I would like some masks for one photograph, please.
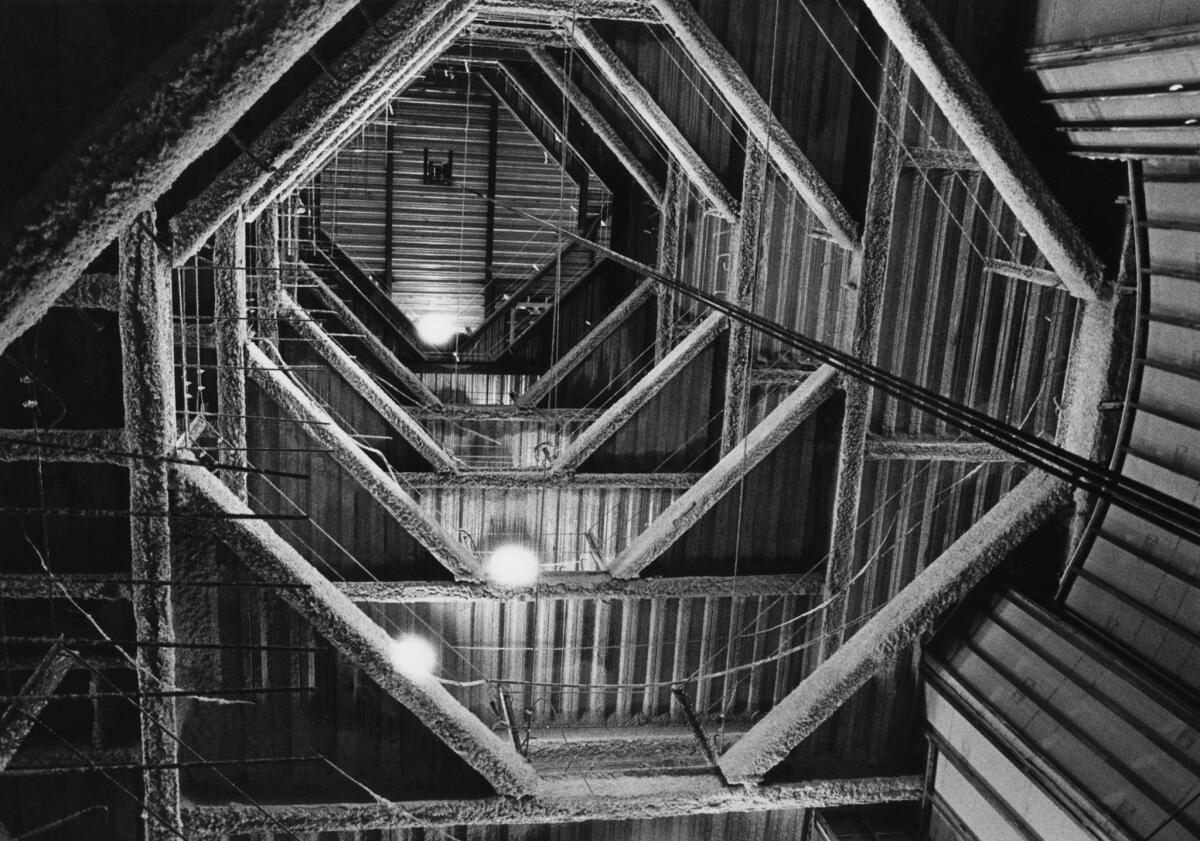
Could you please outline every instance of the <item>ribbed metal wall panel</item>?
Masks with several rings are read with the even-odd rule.
[[[369,605],[366,609],[375,620],[393,632],[409,631],[433,638],[439,649],[440,674],[453,680],[498,682],[511,692],[516,710],[532,707],[536,727],[575,723],[601,724],[686,722],[681,709],[671,695],[671,684],[686,684],[699,717],[712,725],[720,715],[744,721],[768,709],[798,682],[805,637],[804,620],[795,620],[808,608],[812,596],[736,597],[600,600],[543,599],[536,602],[479,602],[466,609],[460,604]],[[486,685],[450,689],[487,723],[497,722]]]
[[[425,372],[420,374],[421,380],[444,402],[477,405],[511,405],[516,396],[520,395],[537,377],[527,374],[482,373],[478,372]]]
[[[759,283],[761,291],[753,302],[754,312],[819,341],[839,346],[843,339],[843,300],[851,266],[850,257],[845,250],[823,238],[813,235],[820,227],[807,207],[774,166],[767,169],[762,232],[758,247]],[[803,358],[798,352],[772,339],[756,336],[753,362],[760,365],[786,365],[799,363]]]
[[[878,351],[878,364],[896,374],[1028,431],[1053,434],[1057,423],[1057,406],[1068,359],[1075,302],[1065,291],[987,272],[988,260],[997,259],[1037,265],[1036,258],[1030,260],[1028,240],[1017,233],[1013,218],[981,174],[908,168],[901,175],[891,258],[881,306],[884,313]],[[871,424],[876,431],[915,434],[954,434],[943,424],[891,398],[875,399]]]
[[[367,830],[321,833],[321,841],[573,841],[733,841],[775,841],[801,838],[805,810],[782,810],[746,813],[735,813],[668,818],[613,821],[590,821],[574,823],[484,826],[480,825],[454,825],[440,828],[393,830]],[[227,836],[225,841],[243,841],[244,836]],[[589,764],[582,762],[575,767],[586,769]]]

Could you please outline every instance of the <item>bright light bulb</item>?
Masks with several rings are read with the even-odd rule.
[[[521,587],[533,585],[538,578],[539,565],[537,556],[530,548],[516,544],[505,544],[492,551],[488,558],[487,569],[489,578],[498,585],[509,587]]]
[[[412,679],[421,679],[431,677],[437,665],[437,655],[432,645],[424,638],[410,634],[406,634],[395,641],[393,648],[393,658],[396,668],[403,674]]]
[[[439,313],[432,313],[423,317],[417,322],[416,327],[418,334],[423,341],[432,346],[440,346],[449,343],[457,333],[455,322],[447,315]]]

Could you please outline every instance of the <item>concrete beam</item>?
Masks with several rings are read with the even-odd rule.
[[[371,42],[387,49],[387,55],[373,69],[364,84],[359,85],[330,112],[324,112],[324,119],[314,120],[290,155],[276,166],[245,201],[247,218],[254,219],[270,205],[312,173],[313,169],[360,129],[366,120],[406,87],[448,48],[474,18],[476,0],[402,0],[413,15],[409,24],[401,25],[399,15],[381,41]]]
[[[548,307],[535,316],[531,322],[524,323],[519,334],[515,338],[495,335],[494,327],[505,322],[517,307],[527,291],[535,287],[554,273],[568,253],[578,247],[574,240],[566,240],[542,263],[542,267],[505,294],[505,299],[499,302],[496,306],[458,347],[459,357],[467,356],[480,363],[495,362],[544,320],[553,319],[559,303],[567,298],[588,279],[600,262],[600,258],[593,253],[583,268],[571,271],[571,278],[560,288]],[[494,340],[492,346],[477,348],[486,336]],[[496,98],[498,103],[506,101],[497,94]]]
[[[1028,159],[993,104],[921,0],[863,0],[888,38],[910,66],[1020,223],[1073,296],[1088,300],[1107,295],[1101,262]]]
[[[565,71],[543,47],[528,47],[527,51],[533,60],[545,73],[583,120],[607,147],[635,181],[655,204],[661,206],[663,199],[663,188],[649,170],[624,142],[590,99],[574,82]]]
[[[1116,351],[1116,300],[1085,300],[1078,307],[1059,411],[1056,444],[1073,453],[1097,461],[1108,457],[1102,453],[1100,406],[1110,395],[1109,387],[1118,358]],[[1076,490],[1074,495],[1076,514],[1072,529],[1072,544],[1076,543],[1086,524],[1086,515],[1095,501],[1094,495],[1082,490]]]
[[[850,251],[858,249],[858,226],[836,195],[779,121],[739,64],[729,53],[707,26],[688,0],[654,0],[653,4],[665,24],[681,42],[729,106],[747,128],[747,133],[766,149],[771,160],[796,191],[837,244]]]
[[[499,16],[506,19],[513,16],[524,17],[537,20],[548,20],[587,18],[653,23],[659,21],[656,12],[644,0],[481,0],[479,11],[481,17]]]
[[[272,204],[255,221],[255,267],[257,274],[255,325],[257,336],[276,343],[279,337],[278,326],[279,304],[283,286],[283,267],[280,240],[280,218],[278,204]]]
[[[420,473],[407,472],[394,474],[402,487],[418,490],[444,490],[456,488],[465,488],[473,490],[541,489],[558,488],[585,489],[687,489],[704,474],[696,473],[555,473],[539,468],[504,470],[481,470],[465,469],[453,475],[426,472]]]
[[[969,152],[942,148],[926,147],[905,148],[902,165],[922,169],[940,169],[954,171],[972,172],[981,170],[979,163]]]
[[[156,456],[174,456],[176,436],[170,265],[154,238],[156,221],[153,212],[142,213],[119,238],[119,328],[122,351],[124,411],[128,444],[135,452]],[[152,841],[179,837],[179,772],[169,766],[178,760],[176,707],[173,698],[147,696],[140,705],[141,759],[149,767],[142,773],[146,839]],[[172,582],[169,472],[167,462],[142,459],[131,465],[129,473],[129,510],[154,513],[130,517],[131,577],[152,582]],[[152,644],[136,646],[138,688],[144,692],[175,689],[175,634],[171,585],[134,585],[132,605],[137,639]]]
[[[409,411],[412,416],[421,421],[452,419],[456,420],[483,421],[489,420],[540,423],[559,422],[593,418],[599,415],[599,410],[570,407],[545,408],[541,407],[524,407],[513,404],[444,404],[434,408],[412,407]]]
[[[725,329],[727,321],[722,314],[712,313],[702,322],[669,353],[610,406],[594,421],[572,438],[551,466],[551,471],[560,473],[576,469],[609,438],[623,426]]]
[[[386,471],[369,458],[359,445],[279,367],[256,346],[248,344],[246,356],[249,373],[255,383],[291,417],[307,422],[301,425],[307,435],[321,445],[330,449],[332,457],[402,526],[457,578],[479,579],[483,577],[478,560],[439,523],[420,507],[416,501],[404,491]]]
[[[423,582],[413,581],[391,582],[370,581],[337,583],[339,590],[356,602],[381,603],[461,602],[487,600],[524,602],[539,599],[586,599],[607,600],[620,599],[685,598],[743,596],[775,596],[808,594],[819,590],[819,577],[810,575],[742,575],[734,579],[726,577],[699,577],[616,579],[605,573],[560,573],[543,575],[535,588],[506,588],[486,582]]]
[[[601,74],[622,98],[626,100],[687,174],[690,180],[712,205],[718,215],[731,222],[737,218],[737,204],[723,184],[658,105],[650,94],[591,24],[578,20],[571,25],[570,32],[580,50],[593,62]]]
[[[442,401],[431,391],[421,378],[395,356],[393,352],[359,319],[350,308],[319,276],[306,266],[301,266],[301,272],[307,285],[311,286],[325,304],[351,333],[356,334],[367,348],[393,377],[413,394],[414,398],[425,406],[440,406]]]
[[[387,12],[370,26],[359,39],[330,65],[329,72],[319,75],[284,112],[250,143],[244,152],[221,172],[171,220],[174,260],[177,266],[195,254],[228,216],[243,205],[266,183],[272,172],[288,161],[319,128],[365,88],[379,84],[379,72],[406,49],[405,35],[415,27],[424,26],[448,7],[455,4],[455,0],[397,0]]]
[[[20,689],[19,697],[11,703],[0,720],[0,771],[5,770],[32,728],[35,720],[50,701],[50,696],[55,692],[70,668],[73,661],[72,656],[61,648],[60,644],[55,644],[46,655]],[[5,597],[10,596],[6,589]]]
[[[910,436],[897,436],[889,437],[870,435],[866,439],[865,458],[873,460],[919,460],[973,463],[1021,463],[1021,459],[990,444],[976,441]]]
[[[341,346],[337,344],[300,304],[283,291],[280,298],[281,314],[291,325],[349,386],[379,413],[387,424],[429,462],[435,471],[455,472],[460,465],[432,437],[427,430],[394,401],[379,385]]]
[[[567,48],[568,44],[562,33],[556,30],[517,26],[510,26],[477,22],[469,27],[467,34],[475,44],[483,42],[528,49],[539,46],[544,47]]]
[[[560,774],[578,770],[583,763],[591,773],[611,773],[610,769],[619,769],[627,773],[665,771],[669,769],[686,769],[697,770],[710,766],[691,727],[646,725],[642,726],[568,727],[533,730],[528,745],[528,759],[543,774]],[[745,722],[723,721],[720,730],[722,748],[732,744],[750,725]]]
[[[1071,452],[1089,459],[1098,458],[1100,444],[1099,405],[1106,399],[1111,370],[1115,361],[1114,346],[1116,326],[1116,305],[1114,301],[1086,301],[1078,310],[1063,390],[1056,443]]]
[[[246,373],[244,349],[249,335],[246,270],[246,226],[240,207],[220,225],[213,237],[214,319],[214,332],[216,356],[217,414],[215,427],[218,439],[217,460],[221,464],[242,468],[247,467]],[[221,472],[223,479],[243,500],[247,498],[247,473],[243,470]]]
[[[40,461],[66,463],[84,463],[126,465],[133,460],[115,453],[127,451],[123,429],[61,430],[0,429],[0,462]]]
[[[0,352],[44,315],[57,298],[74,284],[95,258],[180,177],[185,169],[231,129],[244,112],[343,16],[353,10],[357,0],[280,0],[268,5],[235,3],[221,4],[163,61],[155,63],[125,88],[68,152],[9,213],[0,244]]]
[[[887,44],[883,64],[862,244],[854,287],[844,297],[843,319],[849,339],[849,352],[867,364],[875,363],[881,324],[881,301],[886,281],[891,250],[893,221],[903,145],[898,137],[908,96],[908,73],[897,51]],[[828,603],[821,622],[819,657],[824,658],[840,645],[845,633],[847,600],[846,588],[854,570],[861,501],[862,480],[872,389],[856,378],[844,377],[845,401],[834,494],[834,505],[824,598]]]
[[[657,285],[650,281],[643,281],[615,308],[599,322],[591,328],[587,334],[556,361],[513,402],[519,407],[532,408],[549,396],[555,386],[597,349],[635,312],[643,306]]]
[[[821,780],[757,787],[726,787],[710,773],[660,776],[594,776],[544,780],[537,796],[521,800],[493,797],[464,800],[426,801],[368,804],[308,804],[292,806],[198,806],[187,809],[185,831],[193,838],[276,832],[307,833],[365,830],[399,830],[422,827],[541,824],[610,820],[626,821],[713,814],[736,813],[919,801],[923,791],[921,776]]]
[[[5,599],[41,599],[69,597],[80,600],[121,600],[130,598],[129,574],[51,575],[42,574],[0,575],[0,585]]]
[[[817,362],[810,365],[790,367],[752,367],[750,373],[750,382],[752,386],[757,385],[765,386],[784,385],[794,386],[799,384],[816,370]]]
[[[104,273],[89,273],[81,276],[55,303],[55,307],[88,308],[115,312],[118,308],[119,295],[116,275]]]
[[[668,506],[611,564],[610,573],[615,578],[631,578],[636,576],[674,543],[806,419],[821,406],[835,390],[838,374],[828,366],[822,366],[763,419],[746,437],[742,445],[726,455],[696,484]]]
[[[576,192],[583,186],[586,179],[584,159],[563,132],[553,127],[553,139],[547,138],[538,128],[536,122],[521,109],[522,102],[547,125],[554,127],[556,122],[549,118],[527,89],[519,83],[511,72],[500,62],[488,62],[496,73],[511,85],[509,89],[484,73],[478,74],[478,78],[498,102],[502,103],[524,128],[526,132],[540,147],[546,157],[555,162],[571,181]],[[570,157],[574,157],[582,166],[569,166]]]
[[[763,234],[763,213],[768,165],[766,150],[755,140],[747,139],[739,217],[735,227],[730,270],[731,304],[752,310],[756,296],[764,280],[758,260]],[[745,434],[745,416],[748,393],[751,346],[754,334],[752,328],[737,319],[730,323],[726,364],[722,435],[720,455],[728,453]]]
[[[536,774],[510,743],[501,739],[460,703],[434,677],[410,678],[398,669],[393,661],[391,637],[262,520],[222,518],[221,514],[245,517],[253,512],[201,466],[176,465],[175,475],[182,491],[199,510],[217,515],[212,521],[217,535],[262,579],[289,585],[277,594],[303,615],[324,638],[384,691],[416,715],[429,730],[477,770],[506,800],[531,794],[537,789]]]
[[[984,271],[998,276],[1020,280],[1038,285],[1056,288],[1061,288],[1063,284],[1052,270],[1034,267],[1011,261],[989,258],[984,262]]]
[[[729,783],[750,783],[760,780],[885,665],[903,654],[944,612],[959,602],[980,580],[1006,559],[1030,534],[1067,505],[1071,493],[1066,483],[1036,472],[1023,480],[881,609],[844,644],[808,676],[719,759],[719,767]]]

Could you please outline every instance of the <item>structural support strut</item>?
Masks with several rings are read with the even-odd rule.
[[[355,805],[345,804],[252,807],[239,805],[189,808],[185,827],[190,838],[274,832],[311,833],[372,829],[393,830],[464,825],[504,825],[688,817],[695,815],[919,801],[923,789],[921,776],[824,780],[750,788],[726,787],[712,775],[608,776],[598,775],[544,781],[538,796],[521,800],[494,797],[465,800],[427,801]]]
[[[616,307],[590,330],[585,336],[558,359],[553,365],[516,399],[515,404],[520,407],[533,407],[549,396],[555,386],[589,356],[647,301],[656,284],[644,280]]]
[[[250,375],[258,386],[288,414],[303,423],[303,429],[313,440],[330,449],[332,458],[360,483],[363,488],[445,567],[457,577],[475,579],[483,577],[477,559],[409,496],[388,473],[371,460],[357,443],[283,371],[278,368],[263,352],[253,345],[247,345],[247,362]]]
[[[0,771],[6,769],[32,727],[34,722],[48,703],[72,664],[73,658],[56,643],[21,688],[18,698],[11,703],[0,722]]]
[[[604,442],[623,426],[690,362],[713,341],[726,326],[725,316],[713,312],[655,366],[638,380],[631,389],[619,398],[587,427],[574,437],[552,465],[552,472],[562,472],[576,469]]]
[[[757,292],[762,279],[758,259],[762,238],[762,215],[767,174],[767,160],[764,148],[754,140],[747,140],[740,213],[735,230],[735,241],[730,275],[733,293],[729,303],[752,310]],[[721,455],[727,454],[745,433],[745,414],[747,407],[751,347],[753,340],[753,330],[743,322],[734,319],[730,325],[726,366]]]
[[[1001,563],[1027,537],[1069,502],[1069,486],[1038,472],[1026,478],[869,620],[847,642],[820,665],[720,758],[719,767],[729,783],[747,783],[759,780],[823,722],[833,715],[873,674],[904,651],[945,611],[967,594],[988,573]]]
[[[578,45],[613,87],[645,121],[647,125],[687,174],[690,180],[712,205],[721,217],[732,222],[737,218],[737,204],[721,181],[690,144],[645,88],[591,24],[581,21],[573,24],[572,31]]]
[[[543,47],[529,47],[528,52],[538,66],[542,69],[584,121],[652,200],[656,205],[661,205],[663,198],[663,189],[654,176],[628,147],[592,102]]]
[[[406,441],[439,472],[454,472],[457,468],[456,462],[430,435],[426,429],[416,421],[385,392],[356,361],[337,344],[303,307],[298,304],[286,293],[281,294],[281,313],[345,382],[380,414],[388,425]]]
[[[610,568],[611,575],[618,578],[631,578],[636,576],[676,541],[808,417],[822,405],[835,389],[837,374],[831,367],[822,366],[780,404],[749,433],[743,443],[725,456],[692,487],[672,503],[616,558]]]
[[[1072,295],[1090,300],[1104,294],[1102,264],[1024,153],[994,105],[947,38],[922,0],[863,0],[881,28],[932,97],[997,190]]]
[[[413,712],[433,733],[483,775],[502,795],[523,796],[536,790],[536,774],[519,754],[464,707],[434,677],[410,678],[393,663],[391,638],[262,520],[243,519],[253,513],[201,466],[176,466],[176,475],[190,502],[203,511],[242,518],[214,518],[219,536],[263,579],[289,585],[277,591],[336,648],[396,700]]]
[[[852,251],[858,248],[858,226],[835,194],[778,120],[738,63],[712,33],[688,0],[655,0],[654,4],[664,23],[688,50],[735,113],[746,126],[748,134],[766,149],[771,159],[838,245]]]
[[[542,575],[536,587],[523,588],[503,587],[486,582],[343,582],[336,586],[355,602],[372,603],[464,602],[477,600],[530,601],[538,599],[627,599],[723,597],[729,595],[729,579],[722,576],[615,579],[605,573],[572,572]],[[790,575],[744,575],[737,578],[737,593],[739,597],[810,594],[819,582],[812,576]]]
[[[903,106],[907,99],[907,72],[895,48],[886,47],[864,226],[857,287],[846,295],[846,318],[850,340],[849,352],[862,362],[875,364],[881,324],[881,302],[888,270],[902,147],[896,131],[903,119]],[[858,379],[844,377],[845,401],[834,498],[834,511],[826,573],[825,601],[829,602],[822,621],[819,655],[824,658],[840,644],[845,634],[845,584],[852,575],[859,524],[861,492],[872,389]]]
[[[156,65],[127,87],[81,139],[8,216],[13,225],[0,238],[0,352],[41,317],[80,276],[92,260],[178,179],[184,169],[231,129],[244,112],[333,25],[356,5],[356,0],[282,0],[269,4],[222,3],[186,41],[187,47],[171,65]]]

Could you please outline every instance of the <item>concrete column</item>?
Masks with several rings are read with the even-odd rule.
[[[657,248],[656,267],[661,274],[670,278],[677,278],[681,244],[685,236],[689,196],[686,176],[676,164],[669,162],[667,183],[661,206]],[[675,344],[676,322],[678,309],[676,292],[661,284],[658,288],[657,301],[656,363],[661,361]]]
[[[153,212],[143,213],[119,238],[119,323],[123,363],[123,390],[128,445],[133,451],[156,456],[174,456],[176,429],[170,266],[155,239],[155,217]],[[172,581],[169,476],[166,462],[142,459],[130,466],[131,576],[137,580]],[[155,768],[144,771],[145,837],[150,841],[179,838],[179,777],[176,769]],[[141,700],[141,758],[144,763],[155,766],[177,762],[177,724],[174,698],[143,696]],[[171,587],[157,584],[133,586],[133,609],[137,638],[146,642],[175,643]],[[175,649],[166,644],[137,647],[138,687],[144,691],[173,690],[175,682]]]
[[[247,467],[245,346],[249,337],[247,299],[245,222],[240,208],[224,222],[213,236],[213,247],[215,307],[214,334],[216,340],[217,382],[217,415],[216,428],[219,438],[218,463],[239,467]],[[246,471],[226,471],[221,476],[242,500],[246,500]]]
[[[875,363],[881,323],[881,301],[888,272],[896,194],[901,166],[904,110],[908,92],[908,74],[897,51],[889,45],[885,51],[861,252],[858,259],[856,287],[845,296],[844,320],[849,338],[849,352],[867,364]],[[845,404],[838,460],[825,595],[827,603],[823,618],[819,656],[825,657],[840,644],[844,636],[847,584],[853,573],[872,389],[858,380],[844,376]]]
[[[277,204],[272,204],[255,220],[257,285],[257,303],[256,322],[258,336],[271,341],[278,341],[278,314],[280,297],[282,292],[282,263],[280,249],[279,209]]]
[[[762,281],[758,260],[761,246],[765,183],[768,173],[768,163],[764,148],[755,140],[747,140],[740,211],[734,237],[735,241],[730,274],[731,295],[729,303],[752,310],[757,291]],[[753,329],[739,320],[732,320],[730,326],[726,366],[721,455],[728,453],[744,434]]]

